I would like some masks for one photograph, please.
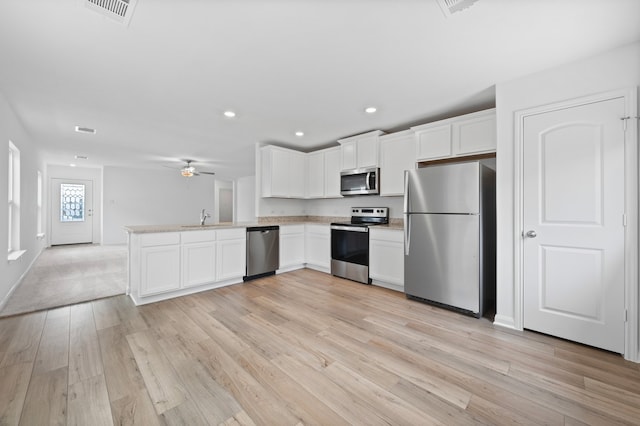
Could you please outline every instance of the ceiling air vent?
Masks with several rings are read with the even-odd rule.
[[[136,4],[138,0],[82,0],[86,7],[110,19],[120,23],[125,26],[128,26]]]
[[[459,12],[469,7],[478,0],[437,0],[437,1],[446,17],[450,16],[454,13]]]

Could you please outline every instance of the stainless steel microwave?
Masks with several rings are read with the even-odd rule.
[[[379,168],[375,167],[354,169],[341,172],[341,193],[343,196],[356,195],[372,195],[379,194]]]

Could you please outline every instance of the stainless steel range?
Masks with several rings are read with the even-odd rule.
[[[344,223],[331,223],[331,274],[337,276],[367,284],[371,283],[369,276],[369,226],[388,224],[389,214],[387,207],[353,207],[351,211],[351,221]]]

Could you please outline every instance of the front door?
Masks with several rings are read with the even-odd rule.
[[[51,198],[52,225],[51,230],[51,245],[87,243],[93,243],[93,210],[92,181],[75,179],[57,179],[52,179]]]
[[[621,120],[625,112],[625,100],[621,97],[524,117],[523,125],[524,136],[523,157],[523,221],[524,327],[619,353],[624,353],[624,327],[625,315],[624,292],[624,189],[625,185],[624,130]]]

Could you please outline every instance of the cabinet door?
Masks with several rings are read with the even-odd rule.
[[[483,117],[478,117],[453,124],[454,155],[481,153],[484,152],[491,152],[496,150],[496,119],[495,114]]]
[[[306,159],[307,163],[306,172],[306,198],[321,198],[325,196],[325,154],[322,152],[308,153]]]
[[[340,182],[341,160],[341,153],[340,146],[329,150],[325,151],[324,165],[325,169],[324,171],[325,183],[325,198],[338,198],[343,196],[340,193]]]
[[[288,198],[298,198],[302,199],[305,198],[305,154],[299,152],[291,151],[289,157],[288,164],[283,167],[280,171],[281,174],[285,175],[288,186]]]
[[[330,269],[330,264],[331,251],[330,242],[330,230],[328,225],[306,225],[305,246],[306,263],[309,265],[316,266],[325,269]]]
[[[293,266],[302,265],[305,263],[305,242],[304,225],[294,225],[290,226],[280,226],[280,269]]]
[[[416,161],[415,156],[415,138],[413,134],[408,134],[398,138],[380,140],[380,196],[387,196],[404,195],[404,171],[415,168]]]
[[[431,128],[422,130],[416,132],[417,144],[417,160],[422,160],[447,157],[452,154],[451,137],[451,125],[449,124],[439,126],[435,126]]]
[[[360,138],[357,141],[356,157],[357,159],[357,168],[368,167],[377,167],[379,163],[378,158],[379,149],[378,140],[378,135],[373,135]]]
[[[216,232],[216,236],[218,241],[216,253],[217,263],[216,261],[217,281],[241,277],[245,275],[246,269],[246,228],[234,228],[232,229],[223,229]]]
[[[357,141],[352,139],[351,141],[345,142],[341,144],[342,166],[342,170],[346,170],[353,169],[357,168]]]
[[[403,232],[400,230],[376,230],[372,229],[370,236],[370,275],[372,279],[400,286],[404,286],[404,251]]]
[[[157,294],[179,289],[180,287],[180,245],[168,245],[166,246],[158,246],[144,247],[140,249],[141,277],[140,295],[145,296]]]
[[[209,283],[216,281],[216,241],[205,242],[185,244],[182,247],[182,287],[189,287]]]

